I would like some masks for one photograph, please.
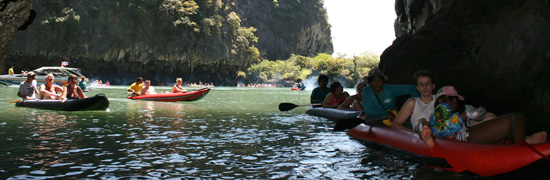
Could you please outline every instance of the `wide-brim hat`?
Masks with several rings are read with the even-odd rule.
[[[436,99],[443,95],[450,96],[457,96],[462,102],[464,99],[464,97],[458,94],[458,93],[454,87],[452,86],[444,86],[437,91],[436,95]]]
[[[371,79],[377,76],[379,76],[383,77],[384,81],[387,81],[388,79],[388,78],[384,73],[383,71],[378,68],[373,68],[375,69],[370,70],[367,77],[367,80],[370,82]]]

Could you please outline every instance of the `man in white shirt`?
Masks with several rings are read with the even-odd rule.
[[[33,72],[29,72],[27,75],[27,80],[22,82],[20,85],[17,95],[25,100],[31,100],[36,99],[36,98],[35,94],[39,93],[36,87],[37,81],[36,83],[35,78],[36,74]]]
[[[433,80],[433,75],[429,72],[421,70],[415,73],[414,78],[417,91],[420,93],[420,97],[415,98],[411,98],[405,102],[401,109],[392,123],[392,127],[395,128],[410,130],[418,130],[421,119],[429,120],[430,115],[433,113],[434,107],[434,103],[436,99],[432,92],[435,88],[435,84]],[[407,128],[403,124],[410,118],[412,129]]]

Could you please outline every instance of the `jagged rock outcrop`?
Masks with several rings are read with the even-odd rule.
[[[396,9],[398,17],[395,23],[395,29],[397,38],[390,47],[385,50],[381,57],[380,67],[389,75],[392,83],[412,83],[412,74],[419,69],[426,69],[435,73],[438,87],[445,85],[454,85],[467,99],[467,103],[485,106],[490,110],[499,114],[519,111],[525,113],[530,119],[531,128],[537,128],[539,124],[550,128],[550,4],[548,0],[489,0],[485,1],[469,0],[396,0]]]
[[[113,84],[126,83],[133,80],[137,76],[144,76],[158,81],[173,82],[175,77],[182,77],[188,81],[203,81],[218,84],[235,85],[236,71],[245,69],[252,63],[257,62],[259,56],[270,59],[286,59],[292,54],[313,56],[319,53],[333,53],[329,27],[321,0],[309,1],[280,0],[276,1],[269,0],[255,1],[241,0],[215,1],[179,0],[137,1],[128,0],[106,1],[82,1],[36,0],[33,6],[37,13],[36,20],[26,31],[16,33],[16,39],[11,47],[9,61],[1,64],[15,65],[17,70],[27,70],[46,65],[57,65],[63,60],[69,60],[70,66],[81,67],[90,78],[109,79]]]
[[[25,22],[33,20],[28,18],[31,17],[31,12],[33,0],[0,0],[0,70],[5,73],[7,68],[5,62],[8,58],[9,52],[9,47],[15,38],[15,34],[18,29],[26,29]]]

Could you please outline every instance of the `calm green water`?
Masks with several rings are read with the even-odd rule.
[[[171,103],[126,100],[124,93],[125,87],[93,88],[85,94],[89,96],[105,92],[111,103],[108,111],[69,112],[19,108],[7,102],[16,99],[16,87],[0,87],[0,141],[0,179],[90,178],[95,179],[166,179],[170,178],[203,179],[404,179],[416,178],[427,179],[439,179],[450,176],[455,179],[469,179],[475,176],[446,172],[432,169],[412,161],[399,158],[390,153],[371,149],[349,138],[345,132],[332,132],[334,122],[321,118],[305,115],[305,106],[288,112],[280,112],[277,108],[280,102],[308,103],[310,91],[298,92],[283,88],[248,88],[214,87],[207,96],[199,101]],[[157,91],[168,91],[169,87],[156,87]],[[511,175],[519,177],[529,173],[516,173]]]

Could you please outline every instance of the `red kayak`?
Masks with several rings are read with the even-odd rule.
[[[167,102],[188,101],[195,101],[200,99],[207,95],[210,90],[210,88],[204,88],[198,90],[185,93],[172,93],[156,94],[152,94],[136,96],[130,97],[132,96],[127,96],[128,99],[137,100],[158,101]]]
[[[372,126],[361,124],[348,131],[348,134],[354,138],[368,145],[378,145],[399,155],[416,160],[434,167],[456,172],[471,172],[483,176],[491,176],[516,170],[543,158],[547,159],[550,154],[550,143],[543,143],[530,145],[526,143],[512,144],[484,144],[470,143],[462,141],[435,138],[435,146],[431,149],[421,140],[418,134],[403,130],[394,129],[387,127]]]

